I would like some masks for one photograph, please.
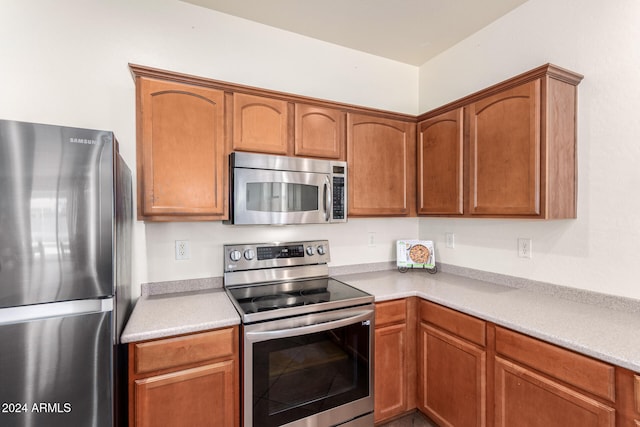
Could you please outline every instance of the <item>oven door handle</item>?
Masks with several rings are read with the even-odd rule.
[[[250,341],[261,341],[269,339],[276,339],[324,331],[345,326],[359,322],[370,322],[366,324],[371,324],[371,320],[373,312],[372,310],[368,310],[357,313],[359,314],[340,319],[328,321],[315,324],[274,330],[258,331],[245,332],[246,338]]]

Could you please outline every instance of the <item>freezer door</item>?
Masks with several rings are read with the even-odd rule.
[[[107,132],[0,120],[0,307],[99,297],[113,295],[113,133]]]
[[[112,327],[112,311],[106,306],[107,311],[99,311],[86,314],[69,314],[30,320],[20,320],[31,317],[35,312],[45,316],[52,306],[63,306],[56,309],[58,314],[82,311],[73,306],[75,302],[47,304],[32,313],[10,309],[0,309],[0,340],[2,347],[0,354],[0,377],[3,381],[0,390],[0,425],[4,427],[35,427],[82,426],[93,427],[112,426],[113,415],[112,378],[113,347],[111,335]],[[98,305],[108,303],[112,307],[112,300],[93,302]]]

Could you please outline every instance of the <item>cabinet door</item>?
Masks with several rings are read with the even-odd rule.
[[[614,409],[545,377],[537,374],[529,369],[497,357],[495,363],[495,384],[496,426],[513,427],[523,426],[532,427],[613,427],[615,423],[615,413]]]
[[[405,355],[406,335],[406,327],[403,323],[376,329],[375,334],[375,348],[374,371],[375,384],[374,405],[375,423],[379,422],[403,413],[407,410],[406,381],[406,359]]]
[[[484,426],[486,422],[486,352],[481,348],[430,326],[425,323],[421,323],[419,331],[419,366],[418,370],[419,385],[418,389],[420,409],[440,425],[461,427],[466,426]]]
[[[346,114],[342,111],[298,103],[295,106],[295,135],[294,154],[297,156],[304,156],[344,160],[345,120]]]
[[[540,146],[541,142],[540,127],[540,79],[530,82],[485,98],[469,105],[468,112],[470,130],[469,141],[469,210],[470,214],[505,215],[540,215]]]
[[[347,143],[349,215],[374,216],[409,216],[415,208],[415,124],[358,114],[348,114]]]
[[[234,391],[234,382],[237,375],[234,368],[234,362],[231,360],[138,380],[134,382],[135,404],[135,427],[152,427],[161,426],[172,427],[191,426],[232,427],[236,425],[236,416],[235,412],[240,410],[233,404],[236,398]]]
[[[617,425],[637,427],[640,426],[640,375],[626,369],[620,367],[616,367],[615,390],[615,397]]]
[[[636,410],[635,416],[638,418],[635,421],[636,426],[640,426],[640,376],[635,374],[634,379],[634,390],[635,412]]]
[[[282,155],[286,155],[289,151],[288,118],[288,103],[282,100],[239,93],[233,93],[233,149],[237,150]]]
[[[227,193],[227,155],[224,138],[224,91],[153,79],[137,78],[138,98],[138,215],[140,219],[160,220],[177,219],[225,219],[227,215],[226,199]]]
[[[640,375],[634,375],[634,398],[636,415],[640,418]]]
[[[459,108],[422,122],[418,126],[418,214],[439,214],[458,215],[463,214],[463,109]]]

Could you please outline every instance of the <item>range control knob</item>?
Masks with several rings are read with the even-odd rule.
[[[244,251],[244,258],[247,260],[252,260],[255,256],[255,251],[252,249],[248,249]]]
[[[324,255],[326,253],[324,245],[320,245],[317,247],[317,251],[319,255]]]
[[[238,250],[232,250],[229,254],[230,259],[235,262],[239,261],[241,259],[242,255],[242,253]]]
[[[308,246],[307,245],[306,250],[307,255],[312,256],[314,255],[314,251],[315,252],[313,247],[312,246]]]

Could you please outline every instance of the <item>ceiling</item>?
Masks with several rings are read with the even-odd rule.
[[[409,64],[418,66],[501,17],[528,0],[295,0],[183,0],[183,1],[317,39]]]

